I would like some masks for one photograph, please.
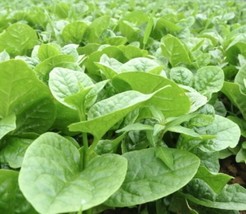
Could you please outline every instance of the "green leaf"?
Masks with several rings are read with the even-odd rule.
[[[226,174],[220,173],[213,173],[209,171],[206,167],[199,167],[199,168],[195,177],[196,178],[202,179],[204,181],[212,188],[215,193],[220,193],[225,186],[233,177]]]
[[[220,151],[229,147],[233,148],[238,144],[239,140],[241,134],[240,129],[237,124],[230,120],[221,116],[217,115],[216,114],[213,123],[205,127],[201,127],[196,129],[197,132],[202,135],[213,135],[216,137],[215,138],[208,142],[204,144],[201,148],[211,151]]]
[[[233,104],[239,109],[242,114],[245,120],[246,118],[246,95],[242,94],[241,92],[238,84],[227,82],[225,80],[223,87],[221,91],[224,93],[231,102]]]
[[[28,147],[33,141],[34,140],[30,139],[14,137],[11,136],[4,140],[5,145],[0,151],[0,162],[2,163],[6,163],[12,168],[19,168],[21,167],[25,152]]]
[[[173,170],[174,164],[173,152],[168,148],[162,147],[164,148],[160,148],[155,151],[155,153],[156,157],[162,161],[170,170]]]
[[[0,169],[0,184],[1,182],[0,189],[0,209],[1,213],[12,214],[22,213],[25,214],[33,214],[37,213],[27,201],[22,194],[18,186],[18,177],[19,173],[16,171]]]
[[[166,166],[160,158],[156,157],[156,152],[163,148],[151,148],[147,149],[143,149],[138,151],[134,151],[123,154],[123,155],[128,161],[128,168],[126,177],[120,189],[114,194],[106,201],[106,205],[114,207],[119,207],[132,206],[152,201],[166,196],[180,189],[185,185],[192,179],[196,172],[198,168],[199,164],[199,159],[194,155],[185,151],[175,149],[171,149],[165,148],[166,151],[164,153],[168,151],[169,155],[172,156],[173,160],[172,169]]]
[[[246,189],[241,186],[237,184],[231,185],[226,185],[220,193],[212,198],[210,198],[205,189],[205,187],[203,183],[197,183],[192,186],[196,185],[196,188],[190,188],[190,190],[187,195],[186,193],[185,196],[186,198],[194,203],[207,207],[208,207],[227,210],[246,210],[246,203],[245,205],[246,197]],[[199,190],[199,196],[197,195],[193,196],[192,193],[198,192]]]
[[[235,77],[235,83],[237,83],[240,87],[241,92],[244,94],[246,94],[246,87],[245,83],[246,79],[246,65],[244,65],[244,66],[240,68],[236,76]]]
[[[44,44],[40,45],[40,46],[38,50],[38,57],[40,61],[43,61],[51,57],[56,56],[61,54],[60,50],[59,49],[56,45],[52,44]]]
[[[179,126],[172,126],[166,130],[177,133],[179,133],[194,137],[195,138],[201,138],[201,136],[193,130],[185,127]]]
[[[53,213],[76,212],[80,210],[86,210],[102,203],[120,187],[125,177],[127,167],[127,163],[126,159],[118,155],[113,154],[109,154],[96,157],[89,162],[85,169],[81,170],[81,159],[79,151],[72,142],[54,133],[45,133],[33,142],[26,152],[23,162],[19,177],[19,182],[20,188],[24,195],[39,213],[45,213],[49,214]]]
[[[209,97],[211,96],[211,94],[219,91],[222,89],[224,81],[224,74],[223,70],[219,67],[213,66],[205,66],[207,67],[203,67],[197,70],[197,72],[194,78],[194,88],[201,93]]]
[[[187,65],[191,64],[190,52],[183,42],[176,37],[172,36],[173,35],[168,34],[161,39],[161,44],[162,54],[166,57],[167,57],[173,67],[183,64],[187,64]]]
[[[121,129],[117,130],[116,133],[126,132],[133,131],[148,130],[153,130],[153,127],[150,125],[138,123],[133,123],[135,124],[130,124]]]
[[[69,24],[65,26],[62,32],[62,36],[65,42],[68,43],[80,44],[82,42],[83,38],[84,35],[88,27],[86,23],[80,21],[76,21],[76,22],[69,23]]]
[[[176,82],[176,83],[185,85],[190,86],[192,86],[193,82],[193,73],[188,69],[184,67],[173,67],[175,68],[171,68],[170,73],[170,78]]]
[[[95,19],[89,26],[87,30],[86,37],[88,38],[88,42],[93,43],[93,42],[98,43],[99,40],[100,42],[100,37],[103,32],[107,29],[110,23],[110,17],[108,16],[102,16],[100,17]]]
[[[62,104],[71,108],[75,107],[70,104],[68,104],[65,100],[66,98],[79,93],[80,92],[93,85],[91,78],[84,73],[80,71],[75,71],[70,69],[62,68],[55,68],[50,72],[49,79],[49,87],[54,97]]]
[[[74,69],[78,68],[77,67],[75,64],[75,60],[74,56],[68,55],[55,55],[43,61],[35,67],[35,72],[36,70],[37,75],[42,81],[47,82],[48,82],[48,79],[50,71],[54,68],[59,67]]]
[[[12,114],[16,114],[16,133],[25,132],[34,132],[41,133],[45,131],[50,128],[55,118],[55,107],[48,88],[38,80],[33,72],[23,61],[17,60],[10,60],[5,62],[0,63],[0,117],[4,118]]]
[[[129,113],[135,109],[139,107],[152,97],[155,94],[146,95],[136,91],[127,91],[115,95],[107,99],[98,102],[91,107],[88,112],[88,120],[77,123],[72,124],[68,127],[70,131],[76,131],[85,132],[93,134],[96,139],[98,140],[115,124]]]
[[[26,55],[28,51],[32,49],[38,42],[38,39],[35,31],[29,26],[25,24],[17,23],[11,25],[7,28],[5,32],[0,35],[0,52],[4,50],[6,50],[9,54],[13,56],[22,55]]]
[[[13,114],[10,115],[6,117],[1,120],[0,121],[0,140],[7,134],[12,131],[16,129],[16,116]]]
[[[182,115],[188,112],[190,107],[190,102],[183,89],[173,82],[161,76],[156,75],[147,73],[139,72],[128,72],[126,73],[122,73],[116,76],[113,80],[113,84],[118,79],[122,80],[126,82],[130,85],[132,89],[138,91],[142,93],[152,93],[161,88],[165,86],[169,86],[166,89],[159,92],[150,100],[150,104],[160,109],[163,113],[165,117],[173,117],[177,116]],[[115,84],[116,89],[118,84]]]
[[[159,74],[162,70],[162,66],[153,60],[146,58],[142,57],[138,57],[133,59],[132,59],[127,62],[120,67],[120,71],[123,72],[136,72],[136,71],[152,73]]]

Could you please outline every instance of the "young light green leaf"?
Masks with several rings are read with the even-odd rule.
[[[76,69],[75,70],[79,69],[77,65],[75,64],[75,60],[74,56],[68,55],[55,55],[43,61],[35,67],[35,72],[36,70],[37,75],[42,81],[47,82],[48,82],[49,76],[49,74],[53,68],[60,67],[72,69]]]
[[[23,61],[17,60],[11,60],[4,62],[0,63],[0,117],[4,118],[12,114],[16,114],[16,128],[15,132],[34,132],[41,133],[47,130],[51,126],[54,121],[55,117],[55,107],[48,88],[38,80],[33,72]]]
[[[106,30],[110,23],[110,17],[105,15],[95,19],[89,26],[87,29],[86,36],[88,40],[88,42],[93,43],[97,43],[100,38],[101,34]]]
[[[88,76],[84,73],[80,71],[75,71],[70,69],[62,68],[55,68],[50,72],[49,79],[49,86],[52,93],[55,98],[61,103],[71,108],[75,108],[73,105],[69,104],[65,101],[65,99],[73,95],[75,95],[86,89],[88,87],[93,86],[93,83],[89,76]]]
[[[208,96],[210,99],[211,94],[219,91],[222,89],[224,81],[224,74],[223,70],[219,67],[213,66],[205,66],[207,67],[203,67],[197,70],[197,72],[194,78],[194,88],[198,91],[204,95]]]
[[[57,46],[53,44],[43,44],[38,48],[38,52],[37,55],[40,61],[43,61],[51,57],[56,56],[61,54],[61,52]]]
[[[84,35],[88,27],[86,23],[80,21],[76,21],[76,22],[69,23],[69,24],[65,26],[62,32],[62,36],[65,42],[68,43],[80,44],[82,42],[83,38]]]
[[[202,179],[204,181],[212,188],[215,193],[220,193],[225,186],[233,177],[226,174],[220,173],[214,173],[210,172],[207,168],[202,166],[201,168],[200,166],[195,177],[196,178]]]
[[[35,31],[29,26],[25,24],[17,23],[10,25],[0,36],[0,52],[4,50],[6,50],[9,54],[13,56],[22,55],[26,55],[28,51],[32,49],[38,42],[38,38]]]
[[[13,114],[10,115],[0,120],[0,140],[7,134],[12,131],[16,129],[16,116]]]
[[[179,133],[194,137],[195,138],[200,138],[201,140],[201,136],[193,130],[182,126],[171,126],[171,127],[167,129],[167,131],[176,132],[174,133]]]
[[[157,149],[155,152],[156,157],[162,161],[170,170],[173,170],[174,168],[173,169],[174,165],[174,160],[172,150],[171,152],[169,148],[162,147],[162,148]]]
[[[229,147],[233,148],[238,144],[239,140],[241,134],[240,129],[237,124],[230,120],[221,116],[217,115],[216,114],[213,123],[205,127],[200,127],[195,130],[201,135],[215,135],[215,138],[211,140],[211,142],[208,141],[207,143],[203,144],[202,148],[206,150],[213,151],[220,151]]]
[[[24,197],[20,190],[18,186],[18,177],[19,173],[17,171],[0,169],[0,184],[1,182],[0,189],[0,211],[3,213],[13,214],[20,213],[31,214],[35,214],[37,213],[28,202]]]
[[[69,130],[72,131],[88,132],[94,135],[98,140],[115,124],[129,113],[135,109],[139,107],[145,102],[151,98],[155,94],[146,95],[136,91],[127,91],[115,95],[107,99],[98,102],[91,107],[88,112],[88,120],[77,123],[72,124],[69,126]]]
[[[148,73],[140,72],[125,72],[127,73],[122,73],[116,76],[113,80],[113,84],[118,79],[122,80],[126,82],[130,85],[133,90],[139,91],[143,93],[152,93],[161,88],[165,86],[169,86],[166,89],[159,92],[150,100],[150,104],[160,109],[163,113],[165,117],[173,117],[177,116],[182,115],[188,112],[190,107],[190,102],[183,89],[173,82],[161,76]],[[115,85],[116,89],[117,87],[116,83]]]
[[[102,154],[111,153],[116,153],[118,148],[120,145],[120,144],[124,138],[125,137],[125,133],[122,134],[116,138],[112,140],[107,140],[109,139],[104,140],[100,140],[97,144],[95,148],[95,152],[100,155]]]
[[[45,213],[49,214],[53,213],[70,212],[76,212],[80,210],[86,210],[102,203],[110,197],[121,185],[125,177],[127,167],[127,163],[126,159],[118,155],[113,154],[109,154],[96,157],[89,162],[85,169],[81,170],[81,159],[79,151],[72,142],[57,134],[53,133],[45,133],[33,142],[26,152],[23,162],[19,177],[19,186],[24,195],[39,213]]]
[[[176,82],[176,83],[185,85],[190,86],[192,86],[193,82],[193,73],[188,69],[184,67],[175,67],[170,70],[170,78]]]
[[[126,177],[120,189],[107,200],[105,204],[114,207],[118,207],[133,206],[139,204],[145,203],[151,201],[164,197],[178,190],[188,183],[192,179],[196,172],[198,168],[199,164],[199,159],[194,155],[188,152],[180,150],[174,149],[165,148],[170,154],[173,158],[172,170],[168,167],[163,162],[160,158],[156,157],[156,151],[163,148],[150,148],[137,151],[134,151],[123,154],[123,155],[128,161],[128,168]]]
[[[135,124],[130,124],[121,129],[117,130],[116,133],[126,132],[133,131],[148,130],[153,130],[153,126],[145,124],[137,123],[133,123]]]
[[[163,67],[159,64],[153,60],[148,58],[141,57],[137,57],[137,58],[132,59],[127,62],[120,67],[120,71],[123,72],[137,72],[135,71],[144,72],[159,74],[162,71]]]
[[[168,58],[168,59],[173,67],[183,64],[187,64],[187,65],[191,64],[190,52],[183,42],[176,37],[169,34],[168,34],[161,39],[161,47],[163,55]]]

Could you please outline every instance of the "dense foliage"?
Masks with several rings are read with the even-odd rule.
[[[222,213],[235,214],[242,210],[246,210],[246,190],[243,185],[230,183],[232,176],[221,172],[220,160],[233,156],[238,163],[246,163],[246,3],[242,1],[150,1],[146,0],[74,1],[30,1],[1,1],[0,22],[0,114],[0,213],[13,214],[94,213],[101,213],[105,211],[130,207],[133,213],[150,214],[179,213]]]

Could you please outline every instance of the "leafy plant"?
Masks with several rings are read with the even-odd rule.
[[[242,210],[246,210],[246,194],[245,183],[234,180],[233,175],[223,169],[223,159],[231,158],[238,163],[246,164],[246,122],[245,80],[246,64],[245,39],[245,1],[188,1],[165,2],[164,8],[161,1],[106,1],[94,2],[84,1],[56,2],[28,0],[25,5],[19,1],[1,2],[0,27],[3,31],[0,38],[0,213],[51,213],[80,213],[95,214],[125,208],[138,214],[183,213],[238,213]]]

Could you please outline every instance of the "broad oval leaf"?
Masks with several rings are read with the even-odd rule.
[[[90,133],[94,135],[98,140],[115,124],[120,120],[125,117],[128,113],[139,107],[153,96],[153,94],[146,95],[136,91],[127,91],[115,95],[107,99],[98,102],[89,109],[88,114],[88,121],[82,121],[78,123],[71,124],[69,127],[69,131],[77,131]]]
[[[55,118],[55,107],[50,93],[48,88],[37,79],[34,73],[23,61],[17,60],[11,60],[4,62],[0,63],[0,118],[4,118],[11,114],[16,114],[16,128],[15,132],[34,132],[41,133],[45,131],[50,128]]]
[[[49,79],[49,87],[53,95],[58,101],[64,105],[73,108],[75,108],[69,104],[65,101],[65,98],[76,94],[83,90],[87,87],[89,87],[93,85],[93,83],[90,77],[89,77],[84,73],[80,71],[75,71],[70,69],[62,68],[55,68],[50,72]]]
[[[152,93],[158,90],[163,87],[168,86],[166,89],[159,92],[151,99],[150,104],[154,106],[159,108],[163,113],[165,117],[173,117],[177,116],[182,115],[188,112],[190,107],[190,102],[183,89],[176,84],[172,81],[165,78],[161,76],[148,73],[140,72],[125,72],[127,73],[122,73],[116,76],[112,83],[116,82],[115,87],[117,87],[117,81],[118,79],[122,80],[126,82],[130,85],[132,89],[138,91],[142,93],[148,93],[146,94]]]
[[[84,170],[81,169],[81,161],[80,152],[72,142],[57,134],[53,133],[45,133],[33,142],[26,152],[24,158],[19,177],[19,186],[24,195],[37,211],[41,213],[51,214],[55,213],[74,212],[81,210],[86,210],[102,203],[110,197],[121,185],[125,177],[127,166],[127,162],[125,158],[115,154],[109,154],[96,157],[89,162]]]
[[[199,158],[192,154],[188,152],[176,149],[170,149],[166,147],[164,151],[163,148],[150,148],[137,151],[134,151],[123,154],[123,155],[128,161],[128,168],[125,180],[122,185],[121,188],[106,201],[106,205],[114,207],[119,207],[132,206],[152,201],[166,196],[178,190],[188,183],[193,177],[197,171],[200,163]],[[162,159],[158,158],[155,153],[159,150],[163,150],[163,155],[167,154],[168,158],[171,157],[173,158],[172,165],[172,169],[165,164]]]
[[[224,74],[223,70],[219,67],[215,66],[207,66],[199,69],[198,69],[194,79],[194,87],[196,90],[209,97],[211,96],[211,94],[219,91],[222,89],[224,81]]]
[[[213,191],[209,193],[206,191],[206,187],[203,182],[198,182],[194,183],[194,181],[189,184],[188,185],[188,189],[186,186],[186,191],[184,195],[186,198],[196,204],[202,205],[202,206],[220,209],[229,210],[246,210],[246,203],[245,205],[246,197],[246,189],[241,186],[238,184],[230,185],[226,185],[219,194],[216,195]],[[193,193],[198,193],[199,191],[199,195],[193,195]],[[213,194],[213,197],[211,197],[211,194]]]
[[[14,214],[22,213],[25,214],[35,214],[37,213],[24,197],[20,190],[18,186],[18,177],[19,173],[16,171],[10,170],[0,169],[0,209],[1,213]]]
[[[80,44],[82,42],[84,34],[86,31],[87,27],[88,27],[86,23],[80,21],[76,21],[76,22],[69,23],[69,24],[65,26],[62,32],[62,36],[65,42],[68,43]]]
[[[168,34],[161,39],[161,47],[163,55],[168,58],[168,59],[173,67],[183,64],[191,64],[190,52],[183,42],[176,37],[169,34]]]
[[[202,145],[201,148],[211,151],[220,151],[229,147],[233,148],[238,144],[241,133],[238,125],[232,121],[228,119],[218,115],[215,115],[215,117],[213,123],[207,126],[196,129],[197,132],[202,135],[213,135],[216,137],[215,138]]]
[[[3,140],[4,147],[0,150],[0,163],[8,164],[10,167],[16,169],[21,167],[25,152],[28,147],[33,141],[32,139],[23,138],[19,137],[15,137],[9,136]]]
[[[27,51],[32,49],[38,42],[38,38],[35,31],[29,26],[25,24],[17,23],[16,23],[9,26],[4,33],[0,35],[0,51],[6,50],[10,55],[14,56],[19,55],[23,55],[27,54]]]

